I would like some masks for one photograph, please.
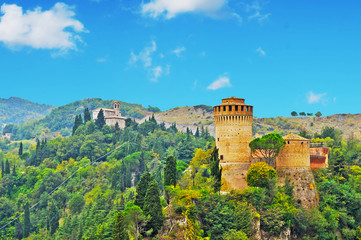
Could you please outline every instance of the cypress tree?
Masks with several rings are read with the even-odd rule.
[[[18,155],[21,156],[23,155],[23,145],[21,141],[19,148]]]
[[[29,203],[27,201],[24,207],[24,214],[23,231],[23,237],[26,238],[29,236],[31,228],[30,215]]]
[[[74,124],[72,130],[72,134],[73,136],[76,130],[79,126],[78,124],[79,122],[78,115],[76,115],[75,118]]]
[[[164,184],[165,186],[169,186],[171,185],[176,186],[177,176],[177,165],[176,158],[173,156],[169,156],[166,160],[166,164],[164,170]]]
[[[10,174],[10,164],[8,158],[5,163],[5,174]]]
[[[212,153],[211,158],[210,164],[211,172],[211,176],[213,177],[214,181],[213,186],[214,190],[216,193],[220,191],[221,187],[222,166],[221,169],[219,163],[220,161],[218,155],[218,149],[215,147]]]
[[[135,201],[135,205],[139,206],[142,210],[144,206],[144,199],[146,195],[148,187],[149,184],[152,179],[152,178],[149,172],[145,172],[142,176],[136,187],[136,193],[137,193]]]
[[[100,129],[106,124],[104,116],[103,110],[102,108],[99,112],[96,120],[95,123],[98,127]]]
[[[36,153],[39,151],[41,144],[39,139],[35,140],[37,141],[36,148]]]
[[[59,210],[56,205],[52,202],[51,203],[49,207],[48,213],[49,217],[49,221],[50,233],[52,235],[55,233],[59,226],[59,221],[60,215]]]
[[[1,176],[3,177],[5,173],[4,164],[3,160],[2,162],[1,160]]]
[[[160,196],[157,182],[153,179],[149,184],[149,185],[144,201],[144,207],[143,211],[145,216],[150,216],[150,219],[145,228],[147,230],[153,229],[153,236],[157,234],[159,229],[163,226],[164,218],[162,211],[162,208],[160,200]]]
[[[129,236],[126,229],[126,224],[124,216],[122,212],[118,212],[116,215],[113,230],[113,239],[116,240],[129,240]]]
[[[115,127],[116,132],[120,131],[120,128],[118,122],[116,122]]]
[[[78,117],[79,125],[79,126],[83,124],[84,124],[82,117],[82,116],[80,113]]]
[[[86,122],[91,121],[91,116],[90,112],[88,108],[87,107],[84,111],[84,123],[88,123]]]
[[[196,138],[200,137],[200,134],[198,126],[195,133],[195,137],[198,137]]]
[[[12,175],[15,176],[16,176],[16,165],[14,163],[13,168]]]

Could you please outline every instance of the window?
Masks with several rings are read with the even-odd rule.
[[[232,106],[229,106],[229,111],[232,111]]]
[[[223,111],[226,111],[226,106],[223,106]]]
[[[235,111],[238,111],[238,105],[235,106]]]
[[[223,160],[223,155],[220,155],[220,160]]]
[[[244,111],[244,106],[241,106],[241,111]]]
[[[219,141],[219,138],[217,138],[217,141]]]

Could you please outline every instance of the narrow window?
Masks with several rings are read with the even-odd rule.
[[[244,109],[244,106],[241,106],[241,110],[243,113]]]
[[[290,144],[289,140],[288,143],[289,144]]]
[[[303,145],[303,142],[301,142],[301,145]]]
[[[229,111],[232,111],[232,106],[230,104],[229,109]]]
[[[220,155],[220,160],[223,160],[223,155]]]
[[[223,106],[223,111],[226,111],[226,106]]]
[[[217,141],[219,141],[219,138],[217,138]]]
[[[221,107],[219,106],[218,108],[218,112],[220,112],[221,111]]]
[[[238,105],[235,105],[235,111],[238,111]]]

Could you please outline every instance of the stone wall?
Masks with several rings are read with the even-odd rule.
[[[327,147],[319,147],[317,148],[310,148],[310,167],[313,169],[323,168],[328,166],[328,160],[329,148]]]

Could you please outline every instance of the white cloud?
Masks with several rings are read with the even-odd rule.
[[[307,94],[307,96],[306,97],[309,104],[317,103],[321,101],[324,96],[326,96],[327,93],[324,93],[316,94],[311,91]]]
[[[19,47],[26,46],[38,49],[57,49],[62,51],[73,50],[77,49],[76,43],[83,42],[79,34],[86,31],[82,23],[74,18],[75,14],[72,7],[60,2],[54,5],[50,10],[43,11],[40,7],[23,12],[23,8],[14,4],[3,4],[1,7],[2,16],[0,18],[0,41],[4,43],[9,47]]]
[[[157,66],[152,69],[153,73],[153,76],[151,80],[155,82],[157,82],[159,77],[160,77],[163,72],[163,68],[161,66]]]
[[[262,13],[262,6],[260,5],[258,1],[255,1],[251,4],[247,4],[246,7],[246,12],[248,12],[252,15],[247,16],[249,21],[256,20],[261,23],[265,20],[268,19],[271,14],[272,13]]]
[[[266,52],[260,47],[256,49],[256,52],[261,56],[266,56]]]
[[[226,87],[231,87],[231,85],[229,77],[225,76],[222,76],[220,77],[209,85],[207,88],[209,90],[215,90]]]
[[[183,46],[181,47],[179,47],[173,50],[172,53],[173,53],[178,57],[180,57],[182,52],[183,52],[187,49]]]
[[[181,13],[194,12],[212,13],[216,12],[222,8],[227,2],[227,0],[151,0],[150,2],[142,5],[142,13],[151,17],[156,18],[164,14],[167,19],[170,19]]]
[[[144,49],[139,52],[139,54],[134,54],[134,52],[131,52],[131,56],[129,62],[130,64],[134,64],[138,61],[141,61],[144,65],[144,67],[150,67],[152,64],[152,55],[157,49],[156,42],[154,41],[152,41],[150,46],[145,47]]]

